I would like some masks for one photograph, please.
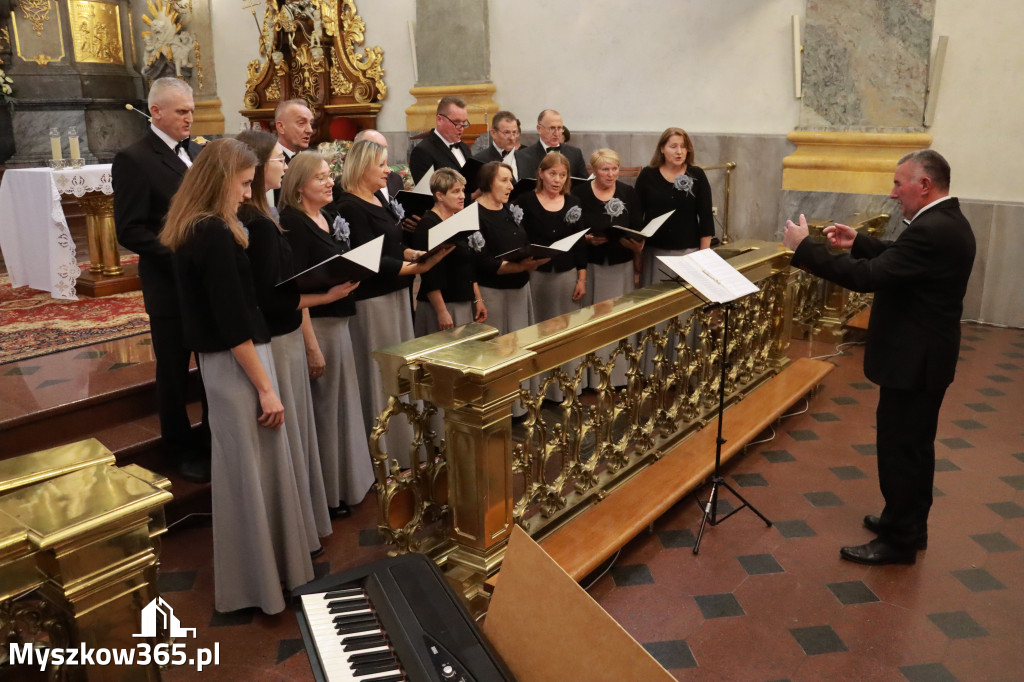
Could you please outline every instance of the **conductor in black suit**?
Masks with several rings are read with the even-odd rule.
[[[841,558],[864,564],[914,563],[917,551],[927,546],[927,518],[931,507],[935,461],[934,444],[940,407],[947,387],[953,381],[959,350],[963,302],[975,256],[975,238],[956,198],[949,196],[950,169],[944,157],[929,149],[904,155],[897,165],[891,197],[897,200],[908,226],[895,241],[883,241],[861,234],[842,224],[824,229],[831,245],[851,249],[850,253],[831,253],[825,244],[808,239],[807,222],[801,214],[799,225],[786,221],[784,244],[795,251],[792,264],[857,292],[874,292],[864,362],[865,376],[880,387],[876,418],[877,466],[884,507],[880,516],[867,515],[863,524],[879,536],[865,545],[841,548]]]
[[[156,361],[156,385],[162,442],[166,453],[174,459],[180,475],[188,480],[202,482],[209,480],[210,439],[204,398],[202,427],[194,432],[186,410],[186,392],[191,354],[185,345],[170,252],[158,239],[171,200],[201,147],[189,138],[194,109],[192,90],[188,84],[174,77],[164,77],[153,82],[147,99],[152,124],[145,136],[116,154],[112,167],[115,225],[119,243],[139,255],[139,273],[142,283],[145,308],[149,316],[153,349]]]
[[[434,171],[443,168],[451,168],[459,172],[471,156],[469,147],[462,139],[462,134],[469,126],[468,114],[466,104],[461,98],[454,96],[444,96],[437,105],[435,128],[411,150],[409,157],[410,171],[415,182],[419,181],[433,165]]]
[[[561,136],[564,129],[561,115],[553,109],[545,109],[538,116],[537,129],[540,138],[535,144],[516,150],[516,161],[520,179],[537,177],[537,170],[542,159],[551,151],[559,151],[570,161],[570,176],[577,178],[587,178],[588,174],[582,152],[575,146],[561,143]]]
[[[513,172],[513,179],[518,180],[519,176],[517,167],[515,150],[519,139],[519,128],[516,117],[511,111],[499,111],[493,115],[489,132],[491,140],[485,149],[474,156],[474,158],[484,163],[495,161],[503,162],[511,167]]]

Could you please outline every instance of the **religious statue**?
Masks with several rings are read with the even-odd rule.
[[[143,20],[151,29],[142,33],[145,49],[144,53],[146,65],[143,69],[143,74],[153,80],[165,76],[173,76],[186,79],[191,78],[193,69],[196,65],[194,57],[198,46],[197,42],[190,32],[183,30],[178,20],[178,14],[171,4],[165,5],[162,0],[156,0],[156,4],[151,0],[147,4],[151,16],[144,16]]]

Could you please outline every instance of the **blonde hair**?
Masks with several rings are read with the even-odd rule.
[[[356,187],[368,168],[377,163],[387,154],[387,148],[371,140],[361,140],[352,145],[346,156],[342,172],[341,183],[343,189],[350,192]]]
[[[303,207],[299,190],[308,183],[311,178],[318,173],[326,159],[319,153],[315,151],[303,151],[292,158],[283,179],[279,200],[279,208],[290,207],[303,212]]]
[[[176,250],[188,242],[196,225],[206,218],[218,218],[227,224],[236,242],[244,248],[248,246],[248,237],[237,215],[235,206],[228,206],[228,187],[238,174],[257,165],[257,156],[247,144],[232,138],[222,138],[209,143],[185,175],[181,185],[171,201],[164,227],[160,235],[161,242],[172,250]]]
[[[444,195],[457,185],[466,185],[466,178],[452,168],[441,168],[432,175],[429,184],[431,194],[435,195],[438,193]]]
[[[660,168],[665,162],[665,158],[662,149],[667,143],[670,138],[677,135],[683,138],[687,151],[684,163],[688,166],[693,164],[694,160],[694,152],[692,143],[689,136],[683,129],[676,127],[669,127],[660,136],[655,148],[654,154],[649,164],[651,168]]]
[[[538,167],[536,185],[535,191],[540,193],[543,189],[543,181],[541,176],[542,172],[548,170],[556,165],[560,165],[564,167],[566,171],[566,181],[563,185],[560,192],[561,195],[567,195],[571,188],[571,171],[569,162],[567,158],[559,152],[549,152],[543,159]]]
[[[621,166],[621,159],[618,153],[609,148],[602,148],[594,151],[589,160],[592,170],[596,172],[597,166],[603,163],[611,163],[617,166]]]

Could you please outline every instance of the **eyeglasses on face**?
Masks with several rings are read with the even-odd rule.
[[[450,123],[457,128],[463,130],[467,129],[470,125],[469,121],[455,121],[450,118],[444,114],[438,114],[442,117],[446,119]]]

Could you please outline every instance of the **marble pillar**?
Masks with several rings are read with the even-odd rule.
[[[417,84],[409,92],[417,98],[417,103],[406,109],[407,131],[414,132],[430,130],[434,126],[437,101],[446,95],[459,96],[466,101],[470,121],[477,127],[490,122],[490,116],[499,109],[492,99],[496,88],[491,82],[488,7],[487,0],[454,0],[440,4],[433,0],[417,0],[415,32],[417,75]]]

